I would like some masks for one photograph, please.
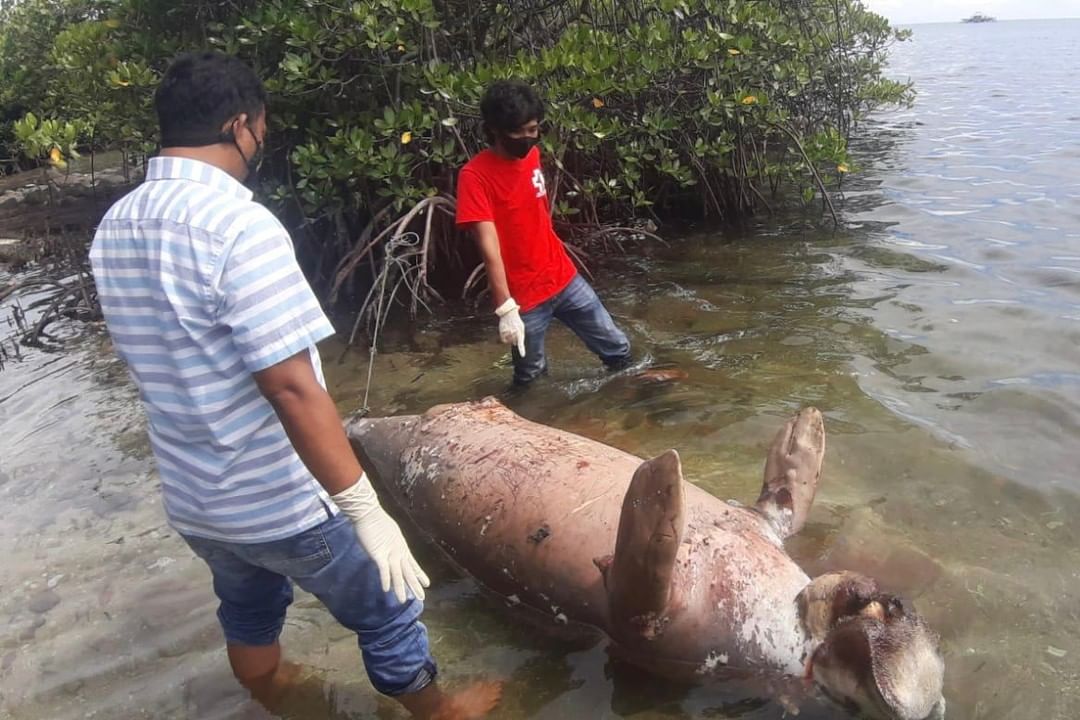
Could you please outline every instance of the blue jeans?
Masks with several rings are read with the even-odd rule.
[[[619,369],[630,362],[630,345],[626,336],[616,325],[591,286],[578,273],[564,289],[548,300],[521,315],[525,328],[525,356],[521,358],[515,347],[512,351],[514,370],[514,384],[527,385],[547,370],[544,346],[546,333],[553,318],[558,319],[578,336],[586,345],[609,369]]]
[[[414,597],[400,604],[393,593],[383,593],[378,569],[359,543],[353,525],[342,513],[318,526],[289,538],[268,543],[242,544],[184,536],[191,549],[208,564],[212,572],[214,590],[220,601],[218,615],[227,643],[246,646],[267,646],[277,641],[293,596],[291,580],[318,598],[340,624],[357,633],[367,675],[375,689],[389,697],[415,692],[432,682],[438,670],[430,654],[426,629],[419,619],[424,605]]]

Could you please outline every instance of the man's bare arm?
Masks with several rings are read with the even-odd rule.
[[[315,375],[308,350],[304,350],[264,370],[254,373],[254,378],[262,394],[270,402],[282,424],[294,448],[311,473],[330,495],[335,495],[355,484],[363,471],[347,439],[339,413],[330,396],[319,383]]]
[[[304,350],[281,362],[254,375],[257,386],[273,407],[295,450],[312,474],[331,496],[334,502],[352,523],[360,543],[378,568],[384,592],[393,590],[400,603],[406,602],[409,590],[419,600],[424,600],[424,587],[429,587],[430,581],[412,555],[398,525],[383,509],[353,452],[332,399],[319,383],[315,375],[308,350]]]
[[[511,297],[501,254],[498,235],[494,222],[485,221],[472,224],[472,230],[481,253],[487,272],[493,303],[496,308],[500,307]]]

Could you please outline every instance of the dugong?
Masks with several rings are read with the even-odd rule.
[[[591,625],[607,634],[617,655],[651,672],[687,679],[803,678],[845,707],[877,719],[916,720],[944,717],[943,664],[938,637],[902,599],[882,592],[873,579],[850,572],[829,573],[811,580],[785,552],[782,541],[802,528],[816,492],[826,445],[822,413],[808,407],[786,422],[768,451],[762,493],[753,508],[720,500],[683,479],[680,457],[673,449],[647,461],[601,443],[523,419],[491,397],[481,401],[437,406],[422,415],[349,419],[346,428],[355,452],[391,511],[396,508],[482,586],[514,603],[547,614],[556,622]]]

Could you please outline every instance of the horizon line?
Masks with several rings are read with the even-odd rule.
[[[1073,20],[1080,20],[1080,15],[1076,16],[1052,17],[1014,18],[999,18],[995,17],[994,22],[1021,22],[1044,21]],[[963,18],[955,20],[931,20],[909,21],[895,20],[889,19],[890,23],[897,25],[918,25],[941,24],[963,24]]]

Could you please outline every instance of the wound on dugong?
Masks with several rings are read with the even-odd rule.
[[[545,523],[533,533],[528,536],[528,541],[538,545],[551,535],[551,531],[549,525]]]

